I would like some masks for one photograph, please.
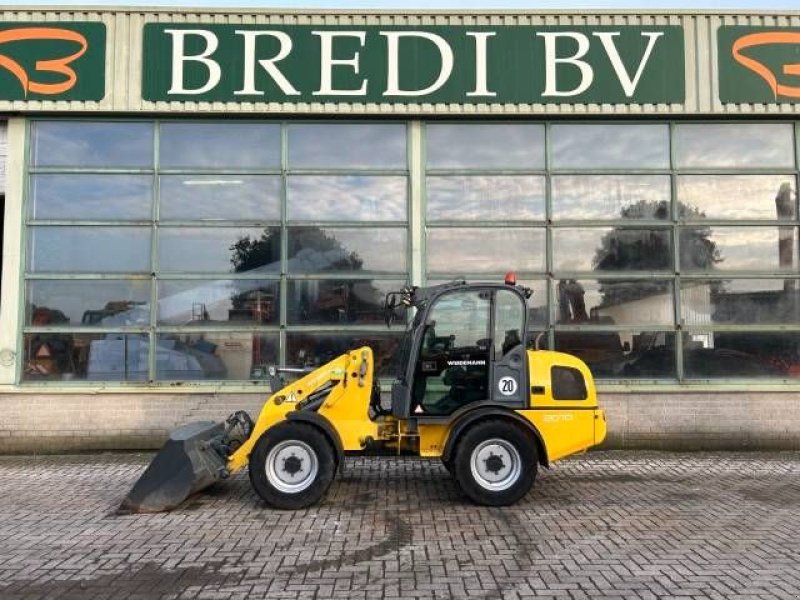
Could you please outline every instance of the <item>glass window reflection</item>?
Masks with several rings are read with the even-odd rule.
[[[672,379],[676,378],[675,333],[643,330],[622,332],[604,331],[555,331],[555,350],[572,354],[586,362],[594,377],[601,379]]]
[[[359,271],[404,272],[406,268],[406,230],[398,228],[340,228],[294,227],[289,229],[288,248],[288,263],[287,268],[289,273],[309,273],[333,271]]]
[[[280,271],[280,228],[275,227],[261,228],[211,227],[161,227],[159,231],[159,265],[161,271],[204,273],[250,272],[248,273]]]
[[[279,124],[247,123],[228,122],[221,123],[185,122],[167,122],[160,125],[160,168],[213,168],[222,169],[279,168],[281,140]]]
[[[287,304],[287,320],[291,324],[384,324],[384,299],[387,292],[401,289],[406,284],[399,280],[390,281],[374,280],[302,280],[289,282]]]
[[[619,227],[615,228],[557,228],[553,230],[553,260],[556,269],[566,271],[618,271],[627,270],[650,271],[671,270],[673,262],[671,232],[666,229],[635,229]]]
[[[544,125],[538,124],[516,123],[512,124],[494,123],[447,124],[427,123],[425,128],[427,161],[427,169],[462,169],[466,168],[489,169],[543,169],[545,165]]]
[[[383,176],[291,176],[287,180],[288,216],[289,220],[306,221],[405,221],[407,217],[406,199],[407,193],[407,181],[405,177]]]
[[[747,279],[687,280],[681,281],[681,319],[686,326],[706,326],[710,324],[780,324],[795,325],[800,324],[800,281],[795,279]]]
[[[528,327],[529,331],[537,331],[546,329],[547,324],[549,321],[547,309],[548,304],[547,293],[547,281],[543,280],[518,279],[517,284],[528,288],[532,291],[532,295],[527,299],[526,304],[528,308]],[[433,286],[451,282],[453,279],[428,279],[426,285]],[[489,281],[503,281],[505,274],[501,272],[492,275],[488,275],[484,278]]]
[[[324,123],[310,124],[292,123],[287,126],[289,152],[288,159],[290,168],[378,168],[405,169],[407,164],[406,155],[406,124],[382,124]]]
[[[26,324],[34,326],[70,325],[105,326],[113,327],[149,324],[151,281],[146,280],[34,280],[27,283],[26,306]]]
[[[426,182],[427,220],[463,220],[467,221],[480,220],[488,221],[507,220],[543,220],[545,215],[545,178],[537,176],[504,176],[471,175],[467,176],[428,176]]]
[[[368,346],[372,348],[375,358],[375,372],[380,377],[392,377],[397,373],[392,363],[401,339],[401,334],[387,333],[357,332],[342,334],[323,334],[301,333],[287,334],[287,366],[306,367],[318,367],[332,360],[345,352],[364,346]]]
[[[678,177],[677,189],[682,219],[696,219],[781,220],[794,219],[796,215],[796,188],[794,176],[781,175],[726,175],[722,176],[700,175],[691,175]]]
[[[675,125],[673,143],[676,150],[678,168],[745,167],[755,168],[766,167],[780,167],[791,168],[795,165],[793,127],[788,123],[683,123]]]
[[[690,379],[773,378],[800,377],[800,334],[796,332],[727,332],[691,331],[684,334],[683,360],[685,376]]]
[[[28,381],[56,380],[61,381],[145,381],[148,377],[148,363],[149,343],[147,334],[96,333],[86,334],[46,333],[25,333],[23,340],[24,349],[23,380]]]
[[[156,336],[156,375],[158,380],[259,380],[267,378],[269,366],[278,365],[278,334],[212,331],[201,332],[166,333]]]
[[[32,147],[31,161],[34,166],[49,167],[153,167],[154,127],[153,122],[111,122],[67,121],[37,121],[32,124]]]
[[[38,174],[31,177],[30,189],[31,199],[31,216],[35,219],[108,220],[152,220],[152,205],[153,177],[149,175],[140,175],[118,174],[113,175],[93,174]]]
[[[36,272],[68,272],[91,273],[136,272],[150,272],[150,229],[143,227],[37,226],[28,228],[30,240],[29,271]]]
[[[557,323],[595,324],[610,325],[671,325],[674,321],[673,285],[670,280],[660,279],[632,280],[588,280],[560,279],[554,286]]]
[[[589,219],[622,219],[626,220],[647,219],[666,220],[670,218],[671,188],[670,177],[666,175],[564,175],[551,178],[552,192],[552,210],[554,219],[570,220]]]
[[[789,270],[793,271],[797,269],[797,228],[791,226],[783,227],[773,226],[743,227],[702,226],[682,227],[679,232],[681,245],[680,249],[681,269],[696,271],[717,270],[721,271],[740,270],[758,271],[773,270]]]
[[[617,168],[641,168],[667,169],[670,165],[669,150],[669,130],[667,124],[553,124],[551,128],[552,150],[552,168],[561,169]]]
[[[225,325],[232,323],[278,324],[279,320],[280,285],[278,281],[271,281],[247,279],[228,279],[226,280],[188,280],[178,281],[162,280],[158,282],[158,324],[171,325],[212,326],[216,324]]]
[[[543,271],[545,266],[545,228],[430,228],[427,232],[427,268],[429,273],[494,273],[512,270],[520,272]]]
[[[280,206],[281,180],[279,176],[237,175],[169,175],[160,177],[160,220],[242,220],[259,221],[280,219]]]

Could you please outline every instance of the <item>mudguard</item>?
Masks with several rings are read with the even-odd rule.
[[[533,423],[508,408],[499,406],[485,406],[478,408],[471,409],[459,416],[454,415],[454,419],[442,454],[442,460],[446,462],[450,461],[458,439],[463,432],[471,425],[477,421],[493,418],[500,418],[509,419],[520,424],[533,435],[539,448],[539,462],[546,467],[550,466],[547,454],[547,450],[541,435]]]
[[[336,455],[337,468],[342,472],[345,466],[343,445],[340,437],[335,429],[328,419],[314,411],[296,410],[286,414],[286,419],[289,421],[309,423],[321,429],[329,439],[334,448]]]

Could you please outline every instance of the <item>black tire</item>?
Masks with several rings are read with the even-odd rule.
[[[451,476],[454,475],[454,465],[452,459],[450,460],[446,460],[442,459],[442,463],[443,465]]]
[[[336,468],[334,450],[326,435],[314,426],[302,423],[284,422],[266,431],[257,442],[249,459],[249,474],[252,487],[265,502],[278,509],[295,510],[313,505],[325,495],[333,479]]]
[[[536,443],[529,434],[510,422],[496,419],[473,425],[459,438],[455,451],[454,466],[455,476],[464,494],[477,504],[492,506],[503,506],[513,504],[522,498],[533,487],[538,467],[538,456]]]

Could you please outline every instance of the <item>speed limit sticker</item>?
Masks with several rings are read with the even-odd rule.
[[[498,383],[498,388],[501,394],[506,396],[510,396],[515,394],[518,388],[517,381],[512,377],[502,377]]]

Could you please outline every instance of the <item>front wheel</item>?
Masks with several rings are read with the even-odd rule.
[[[251,484],[258,495],[269,504],[280,509],[301,509],[316,503],[324,496],[333,479],[335,468],[334,451],[326,436],[316,428],[308,424],[287,422],[276,426],[264,433],[256,444],[249,461],[249,472]]]
[[[479,505],[500,506],[513,504],[523,497],[533,486],[538,468],[538,458],[536,445],[529,435],[513,424],[502,420],[492,420],[470,427],[458,442],[454,463],[455,476],[464,494]]]

